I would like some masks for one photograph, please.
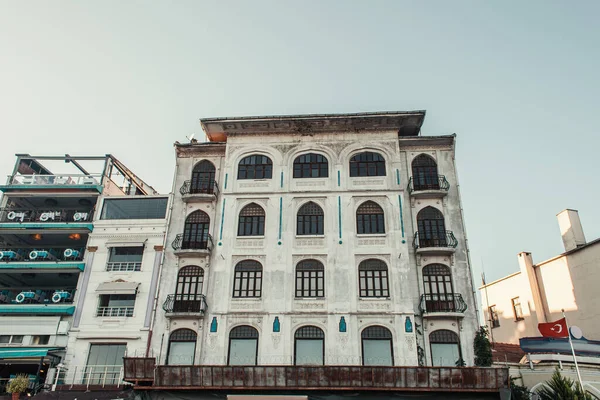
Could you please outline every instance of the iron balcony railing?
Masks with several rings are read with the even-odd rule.
[[[423,294],[421,297],[421,301],[419,307],[421,313],[450,313],[454,312],[459,313],[464,313],[467,309],[467,304],[463,299],[461,294],[453,293],[441,293],[439,294]]]
[[[169,294],[162,306],[164,311],[168,313],[193,313],[204,314],[207,308],[207,305],[205,296],[201,294]]]
[[[186,180],[180,189],[181,195],[198,194],[213,194],[217,197],[219,194],[219,190],[217,182],[213,180],[209,180],[197,182],[194,185],[190,180]]]
[[[413,246],[415,249],[422,248],[434,248],[438,247],[449,248],[457,248],[458,242],[454,235],[452,231],[446,231],[445,234],[442,232],[421,232],[417,231],[419,232],[415,232],[415,236],[413,242]]]
[[[45,385],[60,390],[83,389],[97,389],[107,387],[119,387],[124,384],[123,377],[123,365],[66,365],[58,368],[52,382],[45,381]]]
[[[84,254],[84,248],[40,248],[30,249],[6,248],[4,249],[0,249],[0,262],[65,262],[82,261]]]
[[[76,289],[5,289],[0,291],[0,304],[56,304],[73,303]]]
[[[96,317],[133,317],[134,308],[133,306],[119,307],[98,307]]]
[[[141,262],[108,262],[106,267],[106,271],[119,272],[128,272],[141,271]]]
[[[44,175],[39,174],[35,175],[21,175],[9,176],[9,185],[101,185],[103,176],[100,174],[92,174],[88,175],[82,174],[52,175]]]
[[[450,185],[444,175],[431,176],[417,177],[415,180],[414,177],[410,177],[407,189],[410,194],[417,191],[432,190],[436,190],[449,191]]]
[[[175,250],[208,250],[212,252],[213,246],[212,236],[210,234],[206,234],[197,236],[187,237],[187,235],[182,234],[178,234],[175,239],[172,243],[172,248]]]
[[[86,222],[91,220],[93,215],[93,210],[48,208],[34,209],[4,208],[0,210],[0,222],[14,222],[18,223],[29,222],[40,222],[44,223],[61,222]]]

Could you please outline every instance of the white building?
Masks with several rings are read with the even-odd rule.
[[[158,365],[335,365],[454,366],[461,358],[470,366],[474,360],[472,344],[478,320],[455,165],[455,136],[418,136],[425,116],[424,111],[359,114],[205,119],[200,122],[210,142],[175,145],[177,160],[173,202],[160,287],[161,312],[157,312],[151,346]]]

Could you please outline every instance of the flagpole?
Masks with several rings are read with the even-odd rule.
[[[567,331],[569,343],[571,348],[575,366],[579,382],[581,386],[581,389],[584,390],[583,387],[583,383],[578,365],[571,337],[568,321],[564,312],[564,309],[561,309],[562,313],[565,320],[565,323],[567,327]]]

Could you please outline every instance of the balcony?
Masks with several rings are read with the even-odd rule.
[[[38,189],[75,189],[92,190],[102,193],[102,174],[63,174],[59,175],[45,174],[35,174],[25,175],[19,174],[11,177],[6,185],[0,185],[0,190],[4,192],[17,190]]]
[[[40,209],[0,208],[0,228],[81,228],[85,228],[91,232],[93,226],[90,222],[92,221],[94,211],[89,209],[85,210],[79,209],[53,209],[55,208]]]
[[[4,290],[0,291],[0,315],[11,314],[41,314],[64,315],[72,315],[74,311],[73,303],[75,294],[75,289],[13,289],[9,290]]]
[[[96,317],[133,317],[134,310],[134,306],[114,307],[104,307],[100,306],[97,308]]]
[[[166,313],[166,317],[184,317],[199,318],[203,317],[207,308],[207,305],[205,296],[200,294],[169,294],[166,300],[163,304],[163,309]]]
[[[185,202],[210,201],[214,200],[218,197],[219,193],[218,185],[216,181],[212,181],[198,182],[193,188],[190,180],[186,180],[180,189],[180,192],[182,196],[182,200]]]
[[[258,390],[266,392],[297,391],[305,394],[309,390],[348,392],[369,391],[438,392],[487,392],[492,393],[508,387],[509,377],[508,368],[462,367],[415,367],[327,366],[310,367],[300,366],[247,366],[239,367],[216,365],[173,366],[155,365],[155,358],[124,358],[124,380],[136,384],[135,389],[144,390],[223,390],[231,391]]]
[[[437,175],[439,176],[424,177],[417,179],[410,178],[407,188],[410,195],[415,198],[438,198],[446,196],[448,193],[450,186],[444,175]]]
[[[172,243],[172,247],[176,256],[192,256],[196,255],[201,256],[209,256],[213,248],[212,236],[208,233],[201,238],[195,237],[189,238],[184,238],[184,234],[178,234]]]
[[[7,249],[0,249],[0,270],[10,270],[49,269],[53,270],[62,269],[78,269],[83,271],[85,265],[83,261],[84,252],[84,248],[42,248],[30,249],[9,248]]]
[[[452,294],[422,294],[419,309],[423,315],[423,316],[432,318],[435,317],[463,317],[465,312],[467,309],[467,304],[463,299],[461,294],[454,293]]]
[[[416,249],[417,253],[426,254],[437,254],[441,255],[454,253],[458,243],[452,231],[446,231],[445,235],[441,234],[436,234],[429,232],[415,232],[415,236],[413,242],[413,247]]]

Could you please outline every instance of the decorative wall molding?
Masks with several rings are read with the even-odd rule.
[[[247,248],[260,248],[264,247],[264,239],[260,239],[240,238],[236,238],[236,247]]]
[[[295,246],[298,247],[324,247],[325,245],[325,239],[323,238],[312,238],[302,239],[296,238],[295,241]]]
[[[357,242],[359,246],[385,246],[386,244],[386,239],[385,237],[383,238],[359,238]]]

